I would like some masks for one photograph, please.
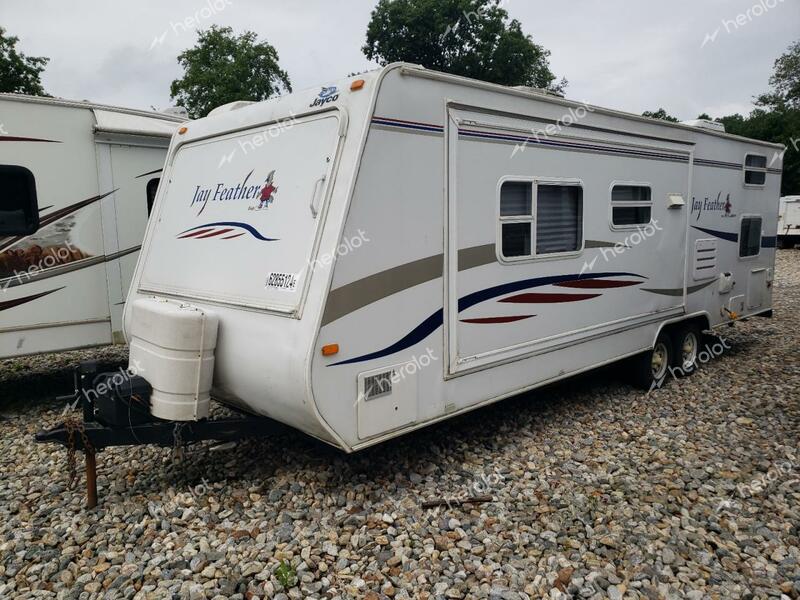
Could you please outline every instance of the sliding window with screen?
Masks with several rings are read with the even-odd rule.
[[[745,158],[744,171],[744,182],[745,186],[756,187],[763,187],[766,181],[767,165],[767,160],[766,156],[753,154],[747,154]]]
[[[652,215],[652,192],[650,186],[639,184],[616,184],[612,187],[611,196],[611,213],[612,228],[617,229],[633,228],[650,223]]]
[[[580,182],[549,181],[541,180],[523,181],[505,180],[500,187],[499,212],[499,244],[503,260],[515,261],[577,253],[583,249],[583,190]]]

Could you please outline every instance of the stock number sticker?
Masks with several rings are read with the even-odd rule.
[[[295,273],[271,272],[267,275],[266,282],[266,288],[271,289],[275,289],[283,291],[289,291],[293,292],[297,289],[298,277]]]

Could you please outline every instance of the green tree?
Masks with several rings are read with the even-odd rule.
[[[47,95],[42,86],[40,76],[50,59],[43,57],[29,57],[15,49],[20,38],[6,35],[6,30],[0,26],[0,92],[43,96]]]
[[[680,120],[668,114],[663,108],[660,108],[656,111],[645,111],[642,116],[650,118],[662,120],[670,122],[678,122]]]
[[[710,121],[713,119],[706,113],[701,113],[697,118],[697,120],[705,120]]]
[[[500,5],[500,0],[379,0],[367,29],[367,40],[362,50],[368,59],[377,61],[383,65],[397,61],[416,63],[431,69],[505,85],[520,85],[544,88],[562,92],[568,83],[563,78],[558,84],[549,66],[549,51],[538,45],[523,32],[519,20],[509,20],[508,13]]]
[[[727,132],[749,138],[783,144],[786,148],[785,153],[776,152],[768,158],[768,165],[775,166],[782,157],[783,165],[783,173],[781,191],[782,195],[795,195],[800,193],[800,42],[794,42],[784,54],[775,61],[773,74],[770,79],[771,90],[757,98],[757,107],[748,117],[737,114],[716,119],[724,124]]]
[[[758,99],[758,105],[776,108],[784,107],[800,109],[800,40],[791,45],[785,53],[775,61],[773,74],[770,79],[771,91],[762,95]]]
[[[724,117],[717,119],[725,125],[726,132],[750,138],[782,144],[786,146],[786,150],[783,156],[783,173],[781,191],[782,195],[795,195],[800,193],[800,109],[783,107],[775,110],[756,109],[747,117],[737,114]],[[768,157],[768,166],[776,166],[781,153],[777,152]]]
[[[197,44],[179,55],[177,59],[184,70],[183,77],[172,82],[170,92],[177,104],[186,108],[192,118],[204,117],[215,107],[238,100],[261,101],[285,90],[291,92],[291,85],[288,74],[279,67],[277,50],[266,41],[258,42],[256,33],[249,31],[235,37],[231,28],[213,26],[208,30],[199,32]]]

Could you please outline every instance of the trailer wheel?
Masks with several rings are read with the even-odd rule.
[[[702,337],[700,329],[698,326],[692,323],[687,323],[679,326],[673,335],[674,342],[672,360],[673,372],[680,376],[687,376],[693,373],[698,367],[697,359],[700,351]]]
[[[672,340],[665,331],[658,336],[653,349],[634,357],[632,365],[632,383],[640,389],[651,390],[662,385],[666,380],[672,362],[673,348]]]

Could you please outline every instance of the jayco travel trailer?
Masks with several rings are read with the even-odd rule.
[[[232,427],[214,433],[208,405],[212,398],[248,414],[288,425],[350,452],[501,399],[612,362],[630,358],[639,383],[646,386],[695,361],[702,332],[749,316],[770,316],[780,180],[779,146],[729,135],[711,128],[662,122],[566,100],[534,90],[505,87],[396,63],[380,70],[264,102],[224,106],[174,136],[124,313],[136,394],[115,394],[112,403],[135,399],[140,422],[133,437],[127,423],[94,423],[85,431],[95,447],[147,440],[170,444],[179,429],[182,439],[233,438]],[[41,433],[40,441],[66,441],[64,428]]]

